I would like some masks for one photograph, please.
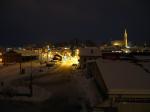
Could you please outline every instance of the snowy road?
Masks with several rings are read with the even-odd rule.
[[[90,85],[92,87],[87,87],[89,86],[89,81],[85,79],[85,78],[82,71],[74,69],[71,65],[72,64],[68,61],[69,62],[64,62],[49,68],[43,66],[41,67],[39,63],[34,62],[32,63],[33,67],[33,97],[14,97],[12,99],[14,98],[14,101],[29,101],[40,102],[40,106],[39,103],[35,103],[35,106],[31,108],[30,104],[26,104],[26,107],[24,107],[18,102],[12,107],[14,108],[18,106],[19,104],[22,109],[26,108],[26,109],[30,112],[30,111],[34,110],[38,112],[40,111],[44,111],[48,110],[54,112],[62,112],[60,111],[67,112],[72,112],[74,109],[74,112],[79,112],[89,101],[94,102],[92,101],[97,102],[95,99],[96,94],[92,93],[96,90],[93,90],[93,85]],[[0,70],[0,81],[5,81],[5,83],[10,84],[11,86],[20,87],[19,91],[24,92],[25,92],[23,88],[26,87],[27,91],[30,79],[29,77],[30,75],[30,67],[31,63],[25,63],[21,66],[26,69],[26,74],[22,75],[19,74],[19,64],[6,67]],[[7,106],[10,105],[11,107],[11,105],[8,101]],[[44,72],[39,72],[40,69],[44,70],[42,71]],[[7,111],[7,108],[3,109]]]

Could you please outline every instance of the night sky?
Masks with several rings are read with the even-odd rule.
[[[150,41],[150,4],[149,0],[1,0],[0,7],[0,45],[17,45],[31,43],[38,43],[46,41],[59,42],[72,39],[77,38],[84,40],[93,40],[97,42],[107,41],[117,39],[122,39],[124,30],[126,28],[128,32],[128,37],[130,41],[136,42],[136,41],[140,42]]]

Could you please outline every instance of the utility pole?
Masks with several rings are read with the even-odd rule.
[[[22,74],[22,57],[20,55],[19,59],[20,67],[20,74]]]
[[[30,91],[30,95],[32,98],[33,93],[32,80],[33,80],[32,73],[32,60],[31,58],[30,67],[30,71],[31,69],[30,74],[30,82],[29,87]]]
[[[47,51],[47,63],[48,61],[48,49]]]
[[[20,61],[20,75],[22,72],[22,63]]]
[[[47,62],[49,61],[48,57],[49,58],[48,54],[49,56],[49,52],[50,48],[48,44],[47,47]]]

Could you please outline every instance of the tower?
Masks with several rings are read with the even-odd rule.
[[[125,46],[127,49],[128,45],[128,41],[127,37],[127,35],[128,37],[127,32],[125,28],[124,37]]]

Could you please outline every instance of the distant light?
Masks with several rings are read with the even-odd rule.
[[[76,49],[76,56],[79,56],[79,49]]]
[[[117,53],[122,53],[122,51],[111,51]]]
[[[129,53],[129,51],[125,50],[125,53]]]
[[[0,58],[0,62],[2,62],[2,58]]]
[[[67,58],[67,56],[64,56],[65,61]]]
[[[114,43],[114,46],[119,46],[120,44],[121,43],[116,43],[118,42]]]
[[[13,49],[11,48],[6,48],[6,50],[7,52]]]
[[[79,64],[78,58],[76,57],[75,56],[72,60],[72,64]]]
[[[65,47],[64,49],[68,49],[70,48]]]
[[[130,48],[130,46],[126,46],[126,48]]]
[[[48,51],[50,51],[50,48],[48,48]]]
[[[49,49],[49,45],[45,46]]]
[[[131,52],[130,49],[126,48],[125,48],[121,50],[125,53],[130,53]]]

